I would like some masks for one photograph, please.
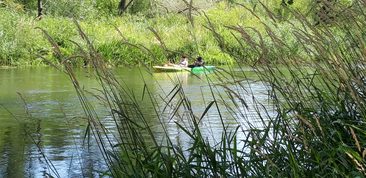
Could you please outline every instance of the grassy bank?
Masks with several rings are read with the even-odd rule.
[[[344,13],[338,15],[336,20],[315,26],[311,20],[300,11],[289,11],[293,21],[282,21],[283,17],[256,18],[261,25],[252,26],[243,24],[226,24],[226,27],[217,25],[214,18],[201,17],[209,31],[205,35],[214,37],[213,43],[221,47],[221,55],[228,55],[234,61],[238,68],[245,62],[252,63],[260,82],[268,91],[266,102],[271,103],[270,109],[251,94],[252,88],[247,84],[246,71],[242,70],[236,71],[219,71],[206,78],[211,91],[210,101],[207,106],[195,106],[204,108],[202,113],[195,113],[189,100],[179,82],[166,97],[157,97],[150,92],[149,85],[144,88],[144,102],[148,102],[156,108],[154,117],[145,115],[139,103],[130,90],[116,79],[107,68],[103,56],[98,54],[98,42],[92,34],[89,39],[82,29],[89,34],[88,28],[82,24],[77,29],[82,38],[78,44],[84,48],[83,58],[89,60],[95,71],[95,76],[102,85],[101,97],[114,120],[116,128],[120,128],[115,135],[117,144],[111,144],[105,141],[108,135],[94,110],[88,102],[84,90],[78,83],[71,63],[62,63],[61,69],[67,73],[72,81],[89,120],[89,131],[93,133],[99,145],[109,169],[106,174],[116,177],[271,177],[364,177],[366,173],[366,135],[365,114],[366,108],[365,67],[365,37],[364,32],[366,3],[360,1],[349,7],[342,9]],[[162,121],[166,114],[166,108],[173,110],[169,118],[176,118],[176,124],[182,133],[188,136],[192,141],[188,148],[173,144],[167,131],[165,142],[161,142],[154,136],[152,126],[148,124],[147,119],[157,119],[163,129],[167,129]],[[222,125],[221,139],[214,142],[208,141],[202,131],[201,122],[212,109],[218,112]],[[237,130],[226,130],[226,116],[238,121]],[[255,110],[262,126],[257,128],[251,121],[252,115],[248,115],[248,110]],[[61,61],[69,58],[69,53],[61,50],[54,51]],[[189,122],[188,126],[181,124],[180,119]],[[248,99],[256,105],[247,106]],[[212,82],[213,75],[220,81]],[[245,135],[244,139],[239,139],[238,134]],[[193,34],[198,38],[199,31]],[[140,130],[148,133],[146,137]],[[230,113],[223,116],[223,112]],[[277,67],[274,63],[282,65]],[[54,49],[60,46],[54,45]],[[268,11],[269,17],[272,12]]]
[[[237,4],[233,1],[214,3],[205,6],[205,2],[199,0],[196,4],[198,9],[192,9],[192,13],[188,12],[186,3],[170,4],[169,13],[162,10],[148,11],[149,13],[127,13],[121,16],[107,14],[108,9],[113,8],[105,4],[69,4],[62,1],[61,5],[53,4],[49,5],[49,14],[44,15],[41,20],[37,20],[32,12],[26,12],[16,5],[1,7],[0,22],[0,65],[24,66],[35,65],[45,65],[39,56],[48,57],[53,57],[52,48],[47,43],[38,27],[42,28],[52,35],[62,51],[68,54],[76,53],[78,47],[72,42],[79,42],[80,38],[73,26],[72,17],[77,19],[94,44],[98,52],[104,56],[106,62],[114,66],[155,65],[160,64],[170,60],[177,61],[182,53],[194,58],[200,55],[209,63],[214,65],[233,64],[236,59],[230,54],[234,54],[242,63],[251,64],[257,62],[248,59],[257,57],[248,44],[240,44],[232,33],[226,29],[231,26],[238,26],[253,27],[263,33],[267,29],[261,22],[273,19],[259,2]],[[283,49],[285,53],[292,54],[300,53],[299,44],[292,35],[288,35],[290,29],[294,27],[287,23],[281,23],[289,19],[296,26],[300,26],[288,10],[275,0],[263,3],[273,11],[273,16],[280,17],[273,32],[288,44],[288,48]],[[297,1],[289,7],[293,10],[298,10],[309,13],[310,4],[305,1]],[[77,66],[81,66],[88,62],[81,59],[71,61]],[[277,55],[267,55],[267,61],[276,61]],[[267,36],[263,36],[266,45],[271,45],[271,39]],[[221,37],[217,36],[212,30],[217,31]],[[180,13],[179,8],[187,10]],[[249,35],[256,34],[252,30]],[[31,8],[31,4],[25,7]],[[173,11],[174,7],[179,10]],[[121,34],[115,29],[118,28]]]

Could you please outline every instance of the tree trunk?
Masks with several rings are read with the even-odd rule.
[[[118,12],[120,16],[123,12],[124,12],[126,4],[126,0],[121,0],[119,3],[118,8]]]
[[[43,14],[43,9],[42,0],[37,0],[37,11],[38,11],[37,15],[37,19],[41,19]]]
[[[126,4],[127,1],[125,0],[121,0],[118,7],[118,11],[119,15],[123,14],[127,8],[131,5],[134,0],[128,0],[130,1]]]

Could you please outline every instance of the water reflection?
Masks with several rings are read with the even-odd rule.
[[[61,73],[49,68],[39,68],[35,69],[16,69],[0,70],[0,104],[13,113],[18,120],[14,119],[12,115],[4,109],[0,108],[0,177],[41,177],[49,175],[64,177],[97,177],[107,170],[97,146],[92,140],[87,144],[84,139],[87,122],[83,117],[83,112],[70,81]],[[238,99],[229,106],[224,104],[222,100],[231,99],[226,89],[217,85],[209,86],[205,75],[196,76],[188,72],[170,73],[155,73],[151,75],[138,69],[131,69],[123,68],[115,71],[119,80],[132,92],[136,95],[137,100],[142,106],[144,113],[149,116],[148,121],[159,140],[164,140],[164,133],[158,120],[152,104],[148,102],[148,97],[143,95],[146,84],[155,97],[165,98],[178,84],[182,86],[185,94],[191,102],[194,113],[200,117],[210,102],[214,100],[211,91],[216,95],[219,107],[212,107],[208,113],[203,118],[200,126],[205,137],[213,144],[219,141],[223,130],[221,121],[217,115],[222,114],[228,129],[235,129],[239,123],[245,128],[249,123],[260,127],[257,116],[257,109],[254,105],[256,101],[252,98],[253,92],[258,100],[266,100],[267,87],[260,83],[252,82],[242,83],[243,88],[236,88],[235,84],[229,88],[239,93],[249,107],[244,107]],[[171,116],[172,108],[163,113],[162,122],[166,127],[170,138],[174,144],[187,148],[190,143],[190,137],[183,132],[174,122],[178,122],[188,128],[193,128],[190,121]],[[77,72],[81,82],[87,89],[95,88],[98,84],[94,79],[90,78],[89,71],[82,70]],[[98,106],[97,111],[102,116],[105,127],[111,130],[116,128],[107,111]],[[25,114],[22,102],[16,92],[22,93],[26,101],[25,107],[29,110],[29,114]],[[165,103],[160,101],[159,106],[160,112],[165,107]],[[218,83],[213,75],[208,75],[209,79],[213,79],[213,84]],[[184,117],[185,112],[182,108],[179,113]],[[98,100],[91,100],[93,104],[98,104]],[[244,135],[239,135],[237,139],[244,139]],[[231,111],[226,108],[230,107],[237,108]]]

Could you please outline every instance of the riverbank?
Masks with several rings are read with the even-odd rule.
[[[232,64],[237,60],[246,64],[252,64],[256,62],[248,59],[255,55],[248,45],[243,46],[235,40],[239,34],[234,34],[230,28],[239,25],[245,27],[255,27],[260,33],[265,32],[265,26],[261,23],[270,19],[266,14],[264,8],[257,5],[255,11],[260,17],[251,13],[247,8],[254,8],[253,4],[247,3],[247,7],[221,2],[201,10],[193,11],[191,15],[186,12],[180,13],[160,13],[150,17],[143,14],[125,14],[121,16],[114,16],[108,15],[77,17],[76,19],[92,41],[94,46],[108,64],[114,66],[120,66],[159,65],[169,60],[177,62],[182,54],[188,55],[192,60],[198,56],[202,56],[206,62],[212,65],[225,65]],[[0,17],[0,65],[15,66],[33,66],[48,65],[43,61],[42,57],[52,60],[56,60],[53,54],[52,48],[39,28],[44,29],[54,40],[59,46],[61,51],[68,55],[80,55],[79,47],[74,43],[82,40],[78,34],[72,19],[68,16],[44,15],[41,20],[34,18],[31,13],[27,13],[6,8],[0,8],[1,12]],[[288,23],[283,22],[275,25],[279,27],[273,32],[282,38],[290,47],[283,52],[294,54],[299,53],[298,48],[300,44],[295,41],[293,36],[288,34],[289,29],[293,27]],[[83,66],[88,62],[76,57],[72,62],[75,66]],[[268,42],[272,41],[269,36],[264,35],[263,39]],[[275,55],[265,61],[275,61]],[[280,7],[275,5],[271,6],[272,10]],[[249,34],[255,34],[255,31],[248,31]],[[225,39],[225,43],[220,43],[221,39]],[[296,2],[293,9],[300,9],[296,6]],[[299,24],[295,20],[291,23]],[[217,34],[211,31],[215,30]]]

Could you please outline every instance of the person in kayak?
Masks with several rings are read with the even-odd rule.
[[[194,64],[187,66],[191,68],[196,67],[200,67],[204,66],[205,63],[202,57],[200,56],[198,56],[195,62],[194,63]]]
[[[189,62],[188,61],[188,57],[186,55],[182,55],[180,62],[178,64],[174,64],[169,62],[169,63],[164,65],[164,66],[168,66],[181,67],[188,67]]]
[[[202,57],[199,56],[199,58],[198,56],[194,64],[196,66],[194,67],[199,67],[204,66],[204,63],[206,62],[204,62]]]
[[[188,67],[189,63],[188,62],[188,57],[184,55],[183,54],[181,60],[178,65],[181,67]]]

